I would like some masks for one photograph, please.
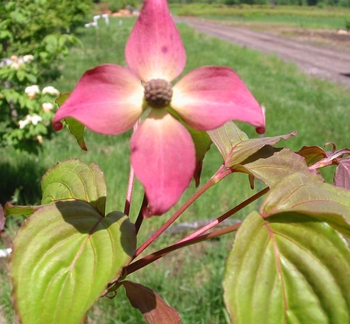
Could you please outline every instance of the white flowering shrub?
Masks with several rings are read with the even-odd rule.
[[[25,55],[21,57],[13,56],[7,59],[3,59],[0,64],[0,83],[2,86],[0,89],[0,146],[6,146],[10,145],[19,150],[24,150],[30,152],[36,152],[40,149],[42,142],[46,139],[51,137],[52,133],[51,121],[54,113],[55,107],[54,99],[59,95],[59,91],[50,85],[41,89],[38,85],[32,84],[37,82],[37,65],[33,63],[35,58],[31,55]]]

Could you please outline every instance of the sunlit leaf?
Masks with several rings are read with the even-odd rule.
[[[141,312],[148,323],[153,324],[177,324],[181,322],[181,320],[176,310],[168,305],[158,294],[149,288],[139,284],[128,281],[123,281],[122,283],[126,291],[127,296],[132,306],[137,309]]]
[[[280,213],[293,212],[305,214],[315,219],[328,222],[331,226],[350,238],[350,191],[324,183],[316,176],[310,182],[310,177],[306,177],[305,174],[297,173],[283,179],[272,188],[266,196],[260,208],[260,212],[263,217],[267,218]]]
[[[91,163],[88,165],[76,159],[70,159],[61,163],[57,163],[53,168],[49,169],[43,177],[41,185],[43,194],[42,204],[47,204],[59,200],[82,200],[89,203],[103,214],[105,211],[107,189],[103,174],[96,163]]]
[[[134,225],[128,221],[128,217],[120,212],[112,212],[105,217],[89,204],[81,201],[64,201],[44,206],[27,219],[20,229],[13,243],[13,252],[10,263],[10,275],[13,286],[13,296],[16,312],[23,324],[74,324],[81,323],[85,313],[105,290],[108,283],[119,276],[123,267],[129,263],[136,247],[136,242]]]
[[[293,132],[286,135],[281,135],[281,136],[251,139],[242,141],[232,147],[232,149],[225,161],[225,167],[231,167],[242,162],[258,151],[263,147],[267,145],[273,145],[283,139],[286,140],[292,136],[296,136],[296,132]]]
[[[15,215],[22,215],[26,217],[27,217],[31,216],[34,212],[41,208],[43,206],[21,206],[13,205],[9,202],[5,204],[5,217],[7,217]]]
[[[343,238],[326,223],[318,221],[306,216],[293,213],[280,215],[266,220],[254,211],[244,221],[237,233],[233,248],[228,257],[224,281],[224,299],[233,324],[254,324],[258,323],[271,324],[299,323],[336,324],[350,323],[350,255],[349,250]]]
[[[315,177],[311,174],[306,164],[305,159],[288,149],[280,149],[274,148],[270,145],[266,145],[240,164],[231,168],[235,171],[246,172],[263,181],[270,187],[279,182],[286,177],[297,172],[304,173],[307,178],[309,176],[313,178]]]
[[[217,147],[222,156],[224,161],[225,161],[228,155],[232,149],[232,147],[241,142],[249,139],[247,135],[242,131],[238,128],[234,122],[231,121],[214,130],[207,131],[212,141]]]

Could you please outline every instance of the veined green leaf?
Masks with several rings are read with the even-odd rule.
[[[85,314],[97,299],[105,290],[108,283],[119,276],[123,267],[129,263],[136,247],[135,229],[133,224],[129,222],[128,217],[120,212],[113,212],[104,217],[89,204],[82,201],[64,201],[44,206],[27,219],[24,224],[19,230],[13,244],[13,251],[9,267],[13,288],[13,296],[16,312],[23,324],[74,324],[81,323]]]
[[[238,128],[234,122],[231,121],[226,123],[222,126],[214,130],[207,131],[210,137],[213,142],[217,147],[222,156],[224,161],[225,161],[228,155],[232,149],[232,147],[241,142],[249,139],[246,133],[245,133]]]
[[[7,217],[15,215],[22,215],[26,217],[27,217],[31,216],[34,212],[42,207],[42,205],[40,206],[21,206],[13,205],[9,202],[5,204],[5,217]]]
[[[103,214],[105,213],[106,196],[107,192],[106,184],[104,178],[103,173],[95,163],[91,163],[88,165],[76,159],[70,159],[61,163],[57,163],[53,168],[49,169],[42,179],[41,185],[43,194],[42,204],[48,204],[60,200],[82,200],[89,203]]]
[[[266,145],[247,159],[236,166],[231,167],[235,171],[245,172],[252,175],[266,183],[270,187],[279,182],[286,177],[295,173],[303,173],[307,177],[314,179],[315,175],[310,172],[304,158],[293,152],[288,149],[278,149],[268,145]]]
[[[242,141],[233,146],[231,151],[225,161],[225,167],[231,167],[237,164],[241,163],[247,159],[252,155],[257,152],[263,147],[267,145],[271,146],[277,143],[282,139],[287,140],[292,136],[296,136],[296,132],[293,132],[286,135],[282,135],[273,137],[267,137],[251,139]]]
[[[308,215],[313,218],[327,222],[334,228],[350,238],[350,191],[342,188],[336,187],[321,181],[315,175],[312,182],[304,173],[297,173],[283,179],[270,189],[261,206],[260,211],[261,215],[266,218],[270,217],[274,215],[289,212],[299,213]]]
[[[258,323],[271,324],[300,323],[335,324],[350,323],[350,253],[345,241],[341,236],[326,223],[314,219],[305,215],[299,215],[295,213],[283,214],[265,219],[256,212],[252,212],[244,221],[237,233],[233,248],[228,257],[224,281],[224,299],[233,324],[254,324]]]

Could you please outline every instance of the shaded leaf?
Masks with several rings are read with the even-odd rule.
[[[80,122],[73,118],[68,117],[66,118],[65,119],[65,123],[66,122],[68,126],[70,131],[77,141],[82,150],[88,151],[87,150],[87,148],[84,137],[85,126]]]
[[[326,152],[321,147],[317,146],[304,146],[297,152],[296,153],[301,156],[305,158],[307,165],[312,165],[318,162],[327,156]]]
[[[206,132],[192,129],[193,128],[186,127],[187,129],[190,133],[192,137],[193,141],[195,145],[196,155],[196,166],[194,176],[195,182],[197,187],[199,186],[200,182],[200,177],[202,169],[203,161],[204,158],[206,153],[210,148],[211,143],[212,143],[210,138]]]
[[[234,245],[227,260],[224,282],[224,299],[233,324],[254,324],[258,323],[271,324],[298,323],[335,324],[350,323],[350,255],[348,247],[340,235],[324,222],[316,221],[310,217],[293,213],[279,215],[267,220],[260,216],[257,212],[253,212],[244,221],[237,233]]]
[[[245,140],[240,142],[234,146],[233,146],[231,151],[225,161],[225,167],[233,167],[234,165],[242,163],[245,160],[258,151],[263,147],[267,145],[273,145],[283,139],[286,140],[292,136],[296,136],[296,132],[294,132],[284,135],[273,137],[260,138]]]
[[[104,178],[103,173],[95,163],[91,163],[88,165],[76,159],[70,159],[61,163],[57,163],[53,168],[49,169],[43,177],[41,184],[43,195],[42,204],[47,204],[59,200],[82,200],[89,203],[103,214],[105,213],[106,196],[107,192],[106,184]]]
[[[153,324],[176,324],[182,322],[176,310],[168,305],[166,303],[158,294],[149,288],[144,286],[140,284],[134,283],[130,281],[123,281],[122,283],[126,291],[127,296],[132,306],[137,309],[141,312],[148,323]]]
[[[231,168],[235,171],[245,172],[252,175],[266,183],[270,187],[279,182],[286,177],[297,172],[304,173],[307,178],[309,176],[313,178],[306,164],[305,159],[288,149],[278,149],[268,145],[266,145],[240,164]]]
[[[283,179],[273,187],[267,194],[260,208],[260,212],[263,217],[267,218],[280,213],[293,212],[305,214],[316,219],[328,222],[334,228],[350,238],[350,191],[324,183],[316,176],[308,177],[305,174],[297,173]]]
[[[217,147],[222,156],[224,161],[225,161],[228,155],[232,149],[232,147],[241,142],[249,139],[247,135],[242,131],[238,128],[234,122],[231,121],[218,128],[213,130],[207,131],[212,141]]]
[[[1,204],[0,205],[0,233],[1,233],[4,227],[5,223],[5,219],[4,210]]]
[[[44,206],[27,219],[24,224],[19,230],[13,244],[13,252],[10,262],[10,275],[13,286],[13,296],[16,312],[23,324],[61,324],[80,323],[87,311],[104,291],[108,283],[119,276],[123,267],[129,263],[136,247],[135,227],[122,212],[113,212],[104,217],[97,212],[95,208],[85,202],[79,201],[64,201]]]
[[[68,118],[64,119],[68,126],[70,131],[72,134],[76,139],[79,145],[82,149],[86,151],[87,149],[84,137],[85,126],[81,123],[73,118],[68,117]],[[69,97],[71,93],[72,92],[67,92],[69,93],[62,93],[55,101],[59,107],[63,105],[63,104]]]
[[[339,165],[337,166],[334,178],[334,182],[335,186],[343,188],[350,190],[350,158],[348,157],[349,158],[344,158],[337,160],[339,161]]]

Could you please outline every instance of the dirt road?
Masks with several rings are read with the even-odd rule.
[[[338,47],[326,46],[316,46],[307,44],[303,42],[269,33],[250,30],[198,18],[182,17],[175,17],[175,22],[183,22],[197,30],[244,47],[248,47],[269,54],[273,53],[278,55],[281,59],[293,62],[306,73],[313,76],[330,80],[334,82],[340,82],[350,87],[350,51],[342,50]],[[345,39],[346,43],[350,42],[350,35]]]

